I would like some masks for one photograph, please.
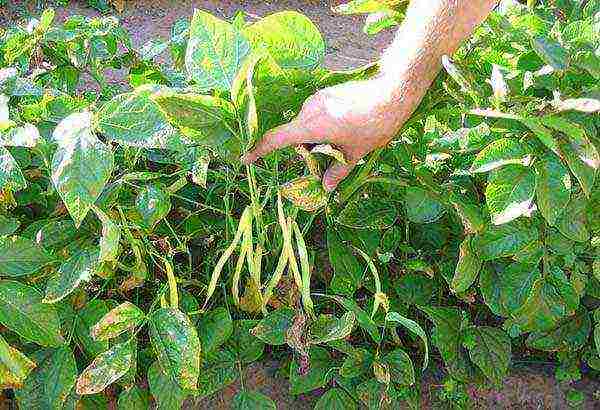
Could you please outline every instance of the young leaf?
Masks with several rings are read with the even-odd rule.
[[[405,317],[396,312],[389,312],[386,316],[386,321],[398,323],[419,337],[420,337],[423,342],[425,349],[425,353],[423,365],[423,371],[427,368],[428,364],[429,356],[429,348],[427,336],[425,332],[420,325],[412,320]],[[412,362],[411,365],[412,368]]]
[[[459,258],[451,284],[451,288],[454,293],[460,293],[466,291],[476,279],[482,265],[482,261],[472,247],[471,242],[471,237],[466,237],[460,246]]]
[[[0,285],[0,323],[7,327],[18,334],[25,339],[43,346],[58,346],[65,343],[60,333],[60,325],[59,318],[55,309],[52,305],[42,303],[42,296],[38,291],[31,287],[15,281],[1,280]]]
[[[141,323],[145,316],[143,311],[133,304],[129,302],[124,302],[110,311],[99,321],[93,326],[90,333],[92,338],[95,340],[106,340],[114,338],[128,330],[134,329],[138,325]]]
[[[568,170],[554,154],[547,154],[536,162],[535,167],[537,175],[537,182],[536,195],[538,208],[550,226],[554,226],[561,214],[563,214],[571,196],[571,178]]]
[[[114,163],[113,153],[110,148],[103,143],[91,132],[91,113],[77,113],[69,116],[59,123],[53,134],[53,139],[59,144],[52,160],[52,181],[54,185],[75,223],[79,226],[99,196],[111,175]]]
[[[317,68],[323,61],[325,54],[325,43],[318,29],[306,16],[294,11],[283,11],[268,16],[251,25],[244,30],[244,34],[251,42],[253,49],[266,49],[279,65],[285,69],[300,69],[309,70]]]
[[[81,282],[86,282],[90,281],[98,266],[98,253],[97,249],[85,249],[74,255],[61,265],[57,273],[52,276],[48,281],[46,287],[45,296],[42,303],[55,303],[61,300],[70,294],[78,287]]]
[[[35,273],[54,260],[46,251],[31,240],[21,237],[4,238],[0,237],[0,276],[9,277],[19,277],[29,275]]]
[[[218,90],[226,92],[231,89],[232,82],[243,61],[250,51],[250,45],[241,33],[232,25],[206,12],[199,10],[195,10],[189,30],[189,39],[186,52],[185,61],[187,71],[200,90]]]
[[[515,164],[527,166],[531,161],[531,155],[526,146],[514,139],[506,138],[501,138],[491,143],[478,153],[470,168],[471,172],[478,173],[487,172],[509,164]]]
[[[148,231],[152,231],[157,223],[168,215],[171,209],[171,203],[169,194],[167,193],[165,189],[156,185],[148,185],[139,193],[136,199],[136,208],[141,218],[141,226]]]
[[[276,410],[276,406],[274,402],[268,397],[259,392],[255,392],[246,390],[241,390],[243,391],[238,392],[234,398],[232,404],[232,410]]]
[[[519,165],[508,165],[499,169],[495,170],[490,174],[485,192],[487,205],[490,211],[492,221],[494,225],[501,225],[511,221],[523,215],[528,215],[531,211],[531,207],[536,187],[536,178],[535,174],[530,168]]]
[[[314,344],[319,344],[331,341],[345,338],[352,332],[356,317],[353,312],[346,312],[341,318],[337,318],[333,315],[321,314],[316,321],[311,324],[310,330],[309,343]]]
[[[109,350],[99,355],[93,361],[82,373],[77,380],[76,388],[76,392],[81,395],[86,395],[100,393],[108,386],[118,380],[125,375],[134,362],[135,351],[132,342],[128,341],[114,346]]]
[[[471,326],[466,329],[464,337],[464,344],[467,348],[471,359],[482,371],[487,378],[497,385],[501,384],[508,372],[511,356],[511,341],[507,334],[501,329],[485,326]]]
[[[196,390],[199,372],[201,347],[197,332],[187,315],[174,308],[161,308],[150,315],[150,339],[162,367],[183,389]]]

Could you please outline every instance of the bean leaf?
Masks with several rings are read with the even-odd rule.
[[[135,353],[132,342],[128,341],[114,346],[112,348],[96,357],[92,362],[82,373],[77,380],[76,388],[76,392],[81,395],[86,395],[100,393],[108,386],[118,380],[126,374],[134,362],[134,355]]]
[[[487,172],[505,165],[511,164],[528,165],[531,160],[530,152],[524,145],[514,139],[506,138],[501,138],[491,143],[478,153],[471,166],[471,172],[478,173]]]
[[[519,165],[508,165],[492,172],[489,177],[485,193],[487,203],[493,224],[500,225],[511,221],[523,215],[529,215],[534,197],[536,185],[536,178],[535,174],[530,168]]]
[[[35,273],[45,266],[52,262],[53,258],[41,247],[31,240],[21,237],[4,238],[0,237],[0,276],[9,277],[19,277],[29,275]]]
[[[542,214],[550,226],[554,226],[562,213],[569,202],[571,194],[571,178],[568,170],[554,154],[548,154],[536,162],[535,167],[538,182],[536,192],[537,204]]]
[[[114,338],[128,330],[135,328],[143,320],[145,316],[143,311],[133,304],[129,302],[124,302],[110,311],[105,315],[95,324],[91,330],[91,337],[95,340],[106,340]]]
[[[61,265],[57,273],[52,276],[48,281],[46,287],[45,296],[42,303],[55,303],[61,300],[70,294],[78,287],[81,282],[86,282],[90,281],[97,268],[98,252],[96,249],[87,249],[79,252],[74,255]]]
[[[310,331],[309,342],[313,344],[318,344],[345,338],[351,333],[356,318],[354,313],[350,312],[346,312],[341,318],[337,318],[333,315],[323,314],[318,317],[316,321],[311,324]]]
[[[485,376],[497,385],[501,384],[508,372],[511,354],[511,344],[510,339],[506,333],[501,329],[485,326],[471,326],[466,329],[464,337],[464,343],[468,350],[471,360],[481,369]]]
[[[232,410],[276,410],[276,406],[274,402],[267,396],[259,392],[250,391],[246,390],[241,390],[234,398],[232,404]]]

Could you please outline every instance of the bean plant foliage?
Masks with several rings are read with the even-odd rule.
[[[326,164],[345,158],[333,145],[301,146],[272,154],[256,165],[244,166],[239,159],[266,131],[293,118],[306,98],[323,87],[376,75],[377,64],[342,73],[324,69],[325,41],[312,21],[297,12],[280,12],[258,19],[238,14],[228,22],[201,10],[173,25],[171,36],[136,48],[116,18],[71,16],[60,24],[49,9],[31,22],[0,29],[0,381],[22,409],[104,408],[112,403],[123,409],[180,408],[186,399],[201,401],[241,378],[242,387],[231,404],[235,409],[276,408],[264,393],[243,387],[246,366],[268,357],[276,358],[294,396],[322,389],[315,408],[396,408],[401,401],[418,408],[422,375],[440,369],[445,374],[440,396],[457,406],[469,406],[462,385],[501,385],[513,363],[531,360],[555,362],[558,377],[569,382],[600,370],[600,120],[600,2],[565,0],[501,5],[452,58],[443,57],[443,70],[415,113],[388,147],[371,153],[333,194],[326,194],[319,181]],[[364,30],[371,34],[401,22],[406,2],[355,0],[336,9],[342,13],[370,13]],[[124,74],[121,83],[108,80],[114,71]]]

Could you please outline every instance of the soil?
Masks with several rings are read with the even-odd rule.
[[[139,46],[156,37],[168,38],[172,24],[180,18],[191,16],[195,8],[204,9],[222,17],[230,18],[239,10],[244,10],[249,21],[280,10],[296,10],[310,17],[322,31],[327,44],[325,63],[329,68],[338,70],[354,68],[375,60],[392,39],[394,32],[385,32],[371,38],[362,32],[362,18],[336,15],[331,11],[331,7],[343,1],[302,0],[230,1],[154,0],[150,1],[128,0],[120,18],[124,27],[130,31],[135,46]],[[475,409],[567,409],[566,392],[572,387],[585,394],[585,402],[580,409],[600,409],[600,380],[586,377],[570,386],[558,382],[553,375],[552,366],[515,366],[500,389],[486,389],[471,387],[468,391]],[[262,392],[274,400],[278,409],[312,409],[319,393],[294,397],[289,392],[289,385],[281,373],[280,364],[275,361],[263,361],[254,364],[245,370],[244,383],[245,388]],[[234,396],[241,388],[239,380],[209,399],[187,402],[186,409],[229,409]],[[451,408],[440,404],[437,398],[441,383],[439,375],[429,375],[422,391],[422,408]],[[92,16],[99,13],[87,6],[87,1],[71,1],[68,6],[56,8],[58,18],[62,20],[67,16],[77,14]],[[11,18],[10,9],[0,10],[0,25],[6,24]],[[12,1],[12,8],[15,9],[24,2]]]

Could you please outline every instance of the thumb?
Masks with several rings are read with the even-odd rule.
[[[330,166],[325,173],[323,179],[323,185],[326,191],[333,191],[337,186],[352,170],[356,165],[356,161],[352,161],[344,164],[337,162]]]
[[[244,155],[242,161],[247,164],[251,163],[275,150],[297,144],[318,142],[319,138],[311,133],[311,129],[300,123],[297,119],[286,124],[280,126],[266,133],[263,137],[252,150]]]

